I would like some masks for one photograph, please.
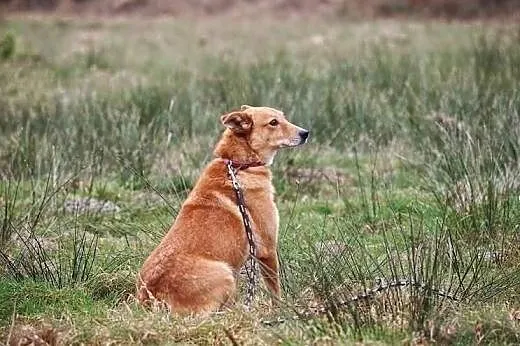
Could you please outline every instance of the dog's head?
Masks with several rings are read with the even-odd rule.
[[[286,147],[294,147],[306,143],[309,135],[309,131],[290,123],[285,117],[283,112],[274,108],[264,107],[252,107],[244,104],[239,111],[235,111],[221,116],[221,122],[235,135],[246,139],[251,149],[267,164],[271,164],[275,154],[280,149]]]

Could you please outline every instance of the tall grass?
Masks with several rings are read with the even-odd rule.
[[[439,112],[462,121],[468,120],[468,125],[481,131],[500,131],[500,125],[514,121],[518,96],[515,88],[520,73],[517,68],[520,58],[515,42],[506,43],[505,39],[482,37],[476,41],[474,50],[466,51],[452,47],[424,56],[412,52],[408,54],[383,47],[367,48],[368,59],[353,62],[340,57],[319,71],[293,61],[291,57],[283,54],[251,66],[236,65],[233,61],[222,60],[207,66],[207,73],[203,76],[183,71],[174,72],[171,78],[143,84],[129,85],[103,93],[92,90],[57,90],[40,96],[38,103],[29,99],[13,104],[8,99],[0,105],[2,113],[3,160],[12,171],[49,171],[48,157],[55,151],[59,159],[69,165],[73,162],[88,160],[90,155],[104,153],[105,165],[115,168],[114,154],[122,155],[142,171],[158,149],[205,136],[204,142],[210,144],[218,131],[217,115],[243,103],[277,105],[297,121],[313,129],[313,140],[343,149],[370,137],[383,145],[395,138],[429,139],[425,123],[428,113]],[[413,141],[422,146],[421,141]]]
[[[100,211],[95,210],[91,211],[80,206],[75,209],[64,207],[66,199],[73,195],[66,189],[71,179],[56,182],[52,181],[52,175],[48,173],[48,178],[43,181],[32,180],[28,181],[10,179],[4,187],[3,199],[5,206],[1,221],[2,227],[0,231],[0,279],[21,282],[31,281],[46,284],[57,289],[87,286],[97,287],[100,275],[114,274],[122,269],[134,257],[130,252],[115,251],[117,247],[111,249],[110,255],[99,249],[100,235],[91,224],[101,216]],[[92,198],[91,194],[86,193],[85,198]],[[28,200],[27,186],[31,189]],[[109,294],[120,294],[120,292],[105,292]],[[127,283],[133,279],[127,276]]]
[[[374,176],[363,177],[359,174],[360,219],[349,216],[323,216],[323,220],[314,225],[322,229],[307,235],[298,234],[294,240],[282,240],[282,243],[291,243],[292,251],[288,249],[284,263],[285,287],[289,303],[288,318],[296,313],[299,319],[316,323],[314,318],[327,317],[324,324],[339,327],[344,337],[352,336],[363,339],[380,328],[401,329],[420,332],[434,339],[432,325],[439,326],[463,308],[518,300],[517,290],[520,285],[520,272],[516,263],[519,253],[514,245],[518,238],[518,190],[504,188],[499,180],[489,181],[482,199],[473,195],[464,196],[473,209],[462,215],[449,200],[443,200],[434,192],[436,213],[432,215],[430,210],[414,206],[418,201],[411,201],[406,209],[394,209],[391,202],[385,200],[384,191],[379,191],[380,184]],[[519,339],[514,333],[504,337],[512,341]],[[478,178],[466,176],[466,181],[476,183]],[[368,236],[368,232],[376,232],[377,241]],[[298,223],[297,217],[290,217],[290,222]],[[446,342],[452,342],[452,336],[446,336]],[[292,232],[301,232],[293,227]]]

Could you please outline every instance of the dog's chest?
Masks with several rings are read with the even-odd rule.
[[[279,214],[274,199],[274,189],[270,183],[269,186],[261,190],[249,191],[245,191],[244,196],[255,231],[260,236],[276,239],[277,235],[279,220]]]

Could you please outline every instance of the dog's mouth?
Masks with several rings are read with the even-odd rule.
[[[309,131],[304,129],[301,129],[298,133],[298,137],[295,138],[290,141],[291,145],[289,146],[297,146],[302,145],[306,143],[309,137]]]

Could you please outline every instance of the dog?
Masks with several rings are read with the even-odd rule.
[[[249,250],[247,237],[226,163],[231,162],[241,185],[253,232],[261,274],[266,285],[275,298],[280,299],[279,265],[277,252],[279,215],[274,199],[275,190],[272,184],[272,175],[269,168],[278,150],[287,147],[294,147],[306,143],[310,132],[289,122],[282,111],[268,107],[255,107],[244,105],[240,109],[220,116],[221,123],[226,127],[214,150],[214,158],[205,168],[180,210],[170,230],[145,261],[138,275],[136,299],[148,307],[154,301],[165,302],[172,312],[183,314],[207,314],[218,310],[233,303],[236,292],[236,283],[240,269],[248,258]]]

